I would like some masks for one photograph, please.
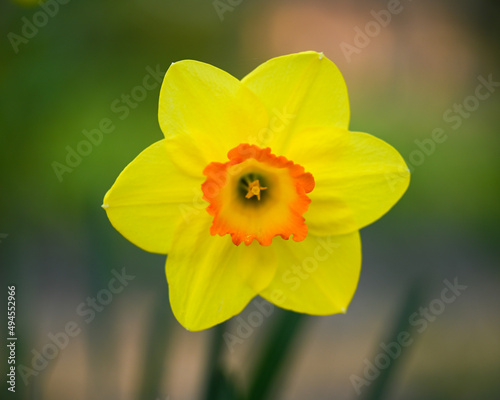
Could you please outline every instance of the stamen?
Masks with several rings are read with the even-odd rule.
[[[267,187],[261,187],[258,179],[248,184],[248,192],[245,197],[248,199],[252,198],[255,194],[260,202],[261,199],[260,196],[260,191],[263,190],[267,189]]]

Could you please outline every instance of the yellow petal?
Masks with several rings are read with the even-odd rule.
[[[262,291],[260,295],[277,306],[298,312],[316,315],[326,315],[345,312],[354,294],[358,282],[361,264],[361,245],[358,231],[347,235],[318,238],[310,235],[303,241],[297,243],[281,241],[276,241],[275,249],[279,262],[278,268],[272,281],[266,289]]]
[[[309,210],[304,216],[310,232],[315,235],[327,235],[348,233],[361,228],[380,218],[400,199],[409,185],[410,173],[401,155],[389,144],[369,134],[357,132],[350,132],[340,129],[316,129],[307,132],[308,139],[293,143],[286,156],[303,166],[307,171],[312,173],[316,184],[315,188],[309,195],[311,202]]]
[[[347,128],[349,121],[349,109],[347,89],[343,78],[337,67],[321,53],[309,51],[275,58],[268,61],[258,67],[243,79],[242,83],[257,95],[267,108],[270,118],[268,130],[257,144],[261,146],[270,146],[276,154],[284,154],[289,143],[303,137],[305,129],[318,126]]]
[[[185,175],[169,160],[164,139],[150,146],[137,156],[122,172],[104,198],[103,206],[112,225],[125,237],[136,245],[147,251],[165,254],[169,252],[175,227],[180,220],[188,219],[205,212],[206,202],[202,200],[201,186],[203,178],[196,179]]]
[[[255,242],[248,246],[242,244],[237,246],[232,243],[230,236],[211,236],[209,230],[213,219],[207,213],[179,227],[166,263],[166,271],[169,287],[170,302],[176,319],[187,329],[195,331],[209,328],[239,313],[257,293],[269,284],[273,277],[276,269],[276,263],[273,246],[264,247]]]
[[[228,151],[241,143],[254,143],[260,130],[265,129],[268,120],[266,109],[255,95],[242,85],[240,81],[227,73],[208,64],[190,60],[173,63],[167,71],[160,93],[159,110],[159,123],[168,143],[169,151],[174,162],[188,172],[194,175],[201,172],[209,162],[226,160]]]

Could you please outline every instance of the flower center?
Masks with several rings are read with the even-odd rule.
[[[252,198],[253,196],[257,196],[257,198],[260,202],[261,196],[259,191],[267,189],[267,187],[261,187],[259,181],[260,180],[256,180],[252,182],[247,182],[248,190],[248,192],[245,197],[248,199]]]
[[[288,160],[284,157],[271,154],[270,148],[262,149],[254,145],[242,144],[228,152],[229,161],[225,163],[212,162],[202,171],[207,178],[202,185],[203,198],[210,203],[206,211],[215,218],[209,232],[213,235],[231,235],[233,243],[239,245],[242,241],[248,246],[255,238],[261,245],[268,246],[276,235],[288,240],[292,234],[294,241],[304,240],[307,235],[307,226],[302,215],[307,211],[310,201],[306,194],[314,189],[314,178],[310,173],[306,173],[303,167]]]

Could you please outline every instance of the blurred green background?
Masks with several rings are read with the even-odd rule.
[[[7,285],[16,285],[17,366],[32,368],[33,357],[72,321],[82,330],[38,370],[18,376],[15,396],[3,382],[1,398],[44,399],[203,399],[211,353],[224,333],[235,334],[256,308],[252,302],[237,320],[202,333],[188,333],[172,317],[164,271],[164,256],[149,254],[129,243],[114,230],[99,205],[121,170],[144,148],[163,137],[157,122],[159,87],[152,78],[148,89],[140,89],[151,69],[165,71],[172,62],[188,58],[208,62],[240,78],[271,57],[306,50],[322,51],[342,70],[350,92],[351,129],[369,132],[396,146],[413,171],[411,186],[401,201],[383,219],[362,231],[364,261],[358,290],[346,315],[306,318],[287,353],[287,361],[269,399],[353,399],[368,396],[390,399],[500,399],[500,267],[498,226],[500,222],[499,87],[494,84],[478,98],[476,90],[482,79],[500,82],[500,6],[496,1],[341,1],[213,0],[49,1],[1,1],[0,99],[0,260],[6,300]],[[276,323],[272,315],[234,347],[222,343],[224,371],[240,388],[249,387],[260,349]],[[357,391],[352,376],[366,379],[365,371],[396,332],[412,328],[414,342],[378,377]],[[419,332],[407,324],[412,313],[440,298],[446,280],[468,287]],[[85,137],[83,131],[92,131],[109,118],[114,128],[70,169],[56,175],[53,162],[65,164],[69,146],[73,151]],[[85,302],[107,288],[113,273],[123,269],[134,278],[92,316]],[[392,6],[398,8],[384,24],[376,19]],[[6,344],[2,344],[2,373],[6,373]],[[436,128],[443,134],[439,143],[431,139]],[[6,321],[6,306],[2,306],[2,321]],[[366,28],[371,36],[360,37]]]

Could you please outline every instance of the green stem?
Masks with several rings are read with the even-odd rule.
[[[224,343],[223,336],[226,329],[226,323],[217,325],[213,328],[211,333],[212,335],[207,367],[207,380],[205,394],[205,400],[235,400],[239,398],[234,382],[228,378],[224,372],[223,365]]]
[[[263,348],[260,359],[257,362],[253,378],[250,385],[247,400],[264,400],[270,397],[271,393],[276,387],[276,382],[282,374],[282,370],[286,359],[290,356],[291,348],[293,342],[300,330],[301,325],[306,321],[305,315],[279,309],[275,309],[278,314],[274,325]]]
[[[415,328],[410,323],[409,318],[411,314],[415,312],[422,303],[422,293],[423,285],[422,281],[418,280],[411,287],[398,315],[394,320],[390,333],[386,335],[384,343],[398,342],[398,336],[405,332],[415,341]],[[391,381],[392,381],[397,370],[396,367],[401,363],[401,359],[404,354],[409,352],[408,348],[401,346],[401,353],[393,359],[387,368],[381,370],[380,374],[371,384],[367,389],[363,398],[366,400],[378,400],[382,399],[388,388]],[[377,355],[382,351],[378,346],[373,357]]]
[[[159,294],[159,298],[156,301],[154,310],[151,314],[151,320],[149,326],[143,365],[141,369],[142,375],[138,392],[136,398],[140,400],[145,399],[157,399],[160,394],[165,365],[165,357],[169,343],[171,323],[172,321],[168,307],[168,291],[164,291]]]

